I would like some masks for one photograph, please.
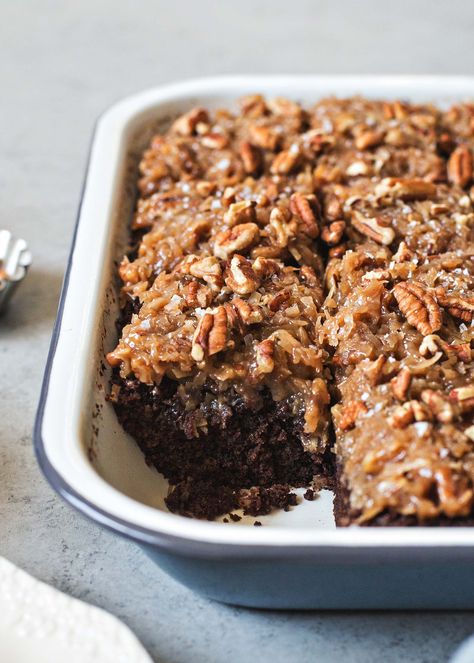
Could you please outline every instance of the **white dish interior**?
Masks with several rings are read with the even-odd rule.
[[[153,130],[167,127],[173,117],[197,104],[213,107],[234,104],[236,97],[256,91],[272,96],[287,96],[310,104],[328,93],[343,96],[357,94],[381,98],[405,98],[415,101],[430,101],[444,105],[474,96],[474,78],[349,77],[266,77],[232,77],[188,82],[148,91],[118,103],[100,118],[93,143],[60,332],[52,368],[41,431],[46,455],[55,469],[74,491],[112,518],[152,531],[204,541],[238,544],[355,546],[404,544],[411,545],[473,545],[474,532],[464,528],[433,530],[423,528],[398,530],[384,528],[335,530],[332,512],[332,494],[325,490],[315,502],[304,501],[287,513],[280,511],[259,519],[265,526],[261,528],[250,527],[256,518],[245,518],[238,523],[211,523],[191,520],[169,513],[163,503],[168,489],[167,481],[146,463],[136,444],[119,425],[112,407],[105,399],[110,375],[103,361],[104,354],[114,346],[117,335],[115,323],[118,314],[116,264],[126,250],[130,219],[134,202],[137,161]],[[77,504],[85,512],[87,507]]]

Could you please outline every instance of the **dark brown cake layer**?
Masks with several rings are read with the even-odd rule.
[[[264,392],[259,409],[251,410],[237,394],[227,404],[219,406],[214,394],[208,386],[208,403],[203,391],[201,406],[188,411],[181,398],[177,394],[177,383],[170,380],[163,380],[160,386],[148,386],[135,379],[121,380],[118,376],[115,381],[119,388],[115,408],[120,422],[126,431],[136,440],[144,454],[147,463],[156,467],[174,487],[167,499],[168,507],[172,510],[201,517],[210,518],[241,506],[252,515],[268,513],[271,506],[285,507],[291,504],[288,486],[296,487],[309,485],[314,475],[326,477],[329,484],[332,474],[332,452],[312,453],[304,450],[301,442],[302,416],[294,416],[291,400],[276,403],[268,392]],[[204,418],[207,423],[206,430],[196,435],[197,429]],[[253,494],[240,490],[254,488]],[[263,490],[257,494],[254,487],[259,487]]]

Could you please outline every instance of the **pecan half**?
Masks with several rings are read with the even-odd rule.
[[[345,431],[352,429],[355,425],[357,417],[361,414],[365,414],[368,410],[365,404],[361,401],[350,401],[345,407],[342,413],[341,418],[339,422],[339,426],[340,430]]]
[[[225,348],[227,343],[228,324],[227,319],[227,313],[224,306],[219,306],[213,313],[207,312],[203,315],[199,321],[194,334],[192,342],[191,354],[194,360],[198,362],[202,362],[207,352],[210,357],[219,352]]]
[[[194,132],[198,123],[209,123],[209,117],[207,112],[204,108],[196,107],[178,118],[172,125],[171,130],[176,133],[186,136],[191,136]]]
[[[321,232],[321,236],[322,240],[330,246],[334,246],[339,244],[342,238],[345,228],[345,221],[341,220],[331,222],[328,226],[324,226]]]
[[[474,314],[474,298],[470,298],[453,295],[447,295],[443,287],[437,287],[435,290],[436,298],[439,304],[448,311],[449,314],[456,318],[461,319],[464,323],[469,323],[473,320]]]
[[[260,286],[260,281],[253,269],[251,262],[244,257],[236,254],[232,258],[229,266],[226,272],[225,281],[226,285],[234,292],[241,295],[249,294],[255,291]]]
[[[393,228],[382,225],[378,217],[374,217],[370,218],[366,217],[361,213],[355,210],[352,214],[351,219],[352,225],[361,233],[372,239],[378,243],[387,246],[392,243],[395,238],[395,233]]]
[[[319,203],[314,195],[309,195],[305,196],[298,192],[295,192],[290,199],[290,211],[303,222],[305,233],[312,238],[316,238],[319,233],[319,227],[318,222],[320,214]]]
[[[396,376],[390,382],[392,391],[395,397],[403,403],[406,399],[411,382],[412,375],[410,369],[407,367],[403,367]]]
[[[448,177],[449,181],[456,185],[464,188],[471,182],[473,174],[473,159],[470,149],[465,145],[459,145],[451,155],[448,162]]]
[[[265,339],[256,345],[256,367],[257,373],[271,373],[274,369],[275,366],[274,361],[274,341],[271,339]]]
[[[218,233],[215,238],[214,245],[214,253],[218,258],[226,259],[232,254],[248,248],[255,242],[259,235],[259,227],[254,223],[247,223],[237,225],[230,229]]]
[[[397,284],[393,289],[393,293],[400,309],[409,323],[425,336],[433,333],[441,328],[442,322],[441,312],[435,299],[425,286],[415,281],[405,281]]]
[[[205,313],[199,321],[194,334],[192,342],[191,354],[194,360],[198,362],[203,361],[208,345],[209,334],[214,323],[214,316],[210,313]]]
[[[245,172],[249,174],[254,174],[260,169],[262,162],[262,156],[260,152],[258,147],[256,147],[247,141],[244,141],[240,144],[239,153],[242,160]]]

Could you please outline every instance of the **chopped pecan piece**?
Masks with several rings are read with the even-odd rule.
[[[358,150],[366,150],[375,147],[379,145],[383,142],[384,137],[384,133],[382,131],[370,130],[366,130],[358,134],[355,140],[355,145]]]
[[[474,314],[474,297],[470,298],[453,295],[447,295],[443,287],[437,287],[435,290],[436,298],[439,304],[448,311],[448,313],[454,317],[459,319],[468,324],[473,320]]]
[[[297,192],[292,195],[290,199],[290,211],[303,222],[306,234],[312,238],[316,238],[319,233],[319,227],[318,222],[320,213],[318,201],[314,195],[305,196]]]
[[[402,241],[399,246],[397,252],[393,255],[393,259],[396,263],[409,262],[414,258],[414,253],[408,247],[406,243]]]
[[[274,369],[274,342],[271,338],[261,341],[256,347],[256,357],[257,373],[271,373]]]
[[[440,346],[443,340],[437,335],[433,334],[429,334],[423,338],[423,340],[419,347],[419,351],[422,356],[433,355],[437,353]]]
[[[298,145],[294,144],[287,150],[281,151],[274,159],[271,165],[270,170],[272,174],[288,174],[296,168],[300,158],[300,151]]]
[[[448,162],[448,177],[449,181],[458,186],[464,188],[471,182],[473,174],[473,159],[470,149],[465,145],[459,145],[451,155]]]
[[[278,274],[281,269],[281,264],[277,261],[273,259],[269,258],[261,257],[257,257],[254,261],[252,265],[254,271],[257,276],[262,279],[268,278],[274,275],[274,274]]]
[[[259,323],[262,321],[263,317],[261,309],[253,306],[246,301],[238,297],[237,297],[232,300],[232,304],[238,316],[243,323],[247,325]]]
[[[396,284],[393,289],[393,293],[398,303],[399,308],[409,323],[425,336],[431,334],[440,329],[442,322],[441,312],[435,299],[425,286],[415,281],[407,281]]]
[[[404,201],[415,200],[420,200],[435,197],[437,189],[434,183],[419,179],[407,179],[390,177],[382,180],[375,188],[375,195],[379,198],[387,198],[392,199],[399,198]]]
[[[395,237],[395,233],[393,229],[382,224],[379,217],[368,218],[356,210],[354,210],[351,217],[352,225],[361,233],[372,239],[378,243],[387,246],[392,243]]]
[[[388,417],[387,421],[389,425],[395,428],[405,428],[413,422],[428,421],[432,421],[432,414],[426,405],[415,400],[410,400],[401,405],[396,407],[393,413]]]
[[[278,135],[267,126],[252,125],[249,127],[250,141],[251,143],[263,149],[273,151],[276,149],[278,142]]]
[[[253,292],[258,288],[260,281],[252,267],[251,262],[244,257],[236,254],[232,258],[229,266],[226,272],[225,281],[226,285],[234,292],[241,295],[249,294]]]
[[[223,149],[227,146],[229,141],[228,137],[224,134],[215,132],[211,132],[204,135],[201,140],[202,145],[208,148],[213,149]]]
[[[366,405],[361,401],[350,401],[345,407],[342,413],[341,418],[339,422],[339,427],[342,431],[346,431],[352,429],[355,425],[356,419],[360,414],[364,414],[368,411]]]
[[[441,466],[434,473],[440,505],[444,513],[449,517],[460,517],[469,515],[471,511],[474,498],[473,489],[465,487],[460,494],[457,487],[456,487],[451,468],[446,466]]]
[[[342,238],[345,228],[345,221],[341,220],[331,222],[328,226],[324,226],[322,230],[321,235],[322,240],[330,246],[335,246],[339,244]]]
[[[255,201],[246,200],[237,202],[232,202],[232,198],[235,197],[235,191],[229,187],[224,192],[223,201],[226,196],[229,201],[229,207],[224,216],[224,222],[230,226],[233,226],[239,223],[252,222],[256,219],[255,207],[256,205]]]
[[[242,160],[245,172],[249,174],[254,174],[260,169],[262,162],[262,156],[260,152],[258,147],[256,147],[247,141],[243,141],[240,146],[239,154]]]
[[[184,296],[187,305],[196,308],[198,307],[205,308],[209,306],[213,297],[211,291],[208,287],[204,286],[197,281],[193,280],[186,287]]]
[[[271,311],[275,312],[281,308],[283,304],[287,302],[290,298],[290,294],[288,290],[282,290],[272,297],[268,304],[268,306]]]
[[[197,107],[179,117],[172,125],[171,130],[177,133],[185,136],[189,136],[193,134],[199,122],[200,123],[209,123],[209,117],[207,111],[203,108]]]
[[[288,244],[290,239],[294,236],[294,232],[293,225],[287,221],[282,211],[278,208],[273,208],[270,215],[269,224],[274,234],[277,246],[284,249]]]
[[[226,259],[232,254],[248,248],[256,241],[259,236],[259,227],[254,223],[238,224],[229,230],[221,231],[216,235],[214,243],[214,253],[218,258]]]
[[[336,195],[332,194],[333,195],[329,196],[325,203],[325,215],[328,220],[332,221],[336,221],[343,218],[343,208],[340,200]]]
[[[300,269],[301,277],[307,285],[311,287],[315,287],[319,285],[319,281],[313,268],[304,264]]]
[[[255,118],[260,117],[266,114],[268,110],[266,105],[265,100],[262,95],[258,94],[253,94],[245,96],[239,100],[240,107],[243,114],[248,117]]]
[[[411,382],[411,372],[409,368],[405,366],[399,372],[390,382],[392,391],[395,397],[399,400],[403,402],[406,400],[408,392]]]
[[[459,405],[461,412],[465,413],[474,410],[474,385],[470,385],[465,387],[459,387],[451,390],[449,397],[451,400]]]
[[[456,413],[452,405],[447,398],[437,391],[429,389],[426,389],[421,392],[421,399],[430,409],[437,421],[447,424],[452,422]]]
[[[332,247],[329,250],[329,257],[332,258],[340,258],[344,255],[347,250],[347,245],[343,244],[339,244],[338,246]]]

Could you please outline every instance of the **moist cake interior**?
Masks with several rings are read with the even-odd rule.
[[[165,134],[154,136],[139,164],[139,196],[131,227],[132,247],[119,266],[122,303],[118,344],[106,357],[113,370],[110,397],[122,426],[138,443],[146,459],[170,481],[167,508],[184,515],[211,519],[239,508],[254,516],[297,504],[293,488],[306,486],[308,500],[322,487],[334,488],[336,525],[464,525],[472,523],[474,510],[474,365],[472,360],[474,297],[474,191],[473,185],[474,105],[466,103],[444,110],[429,104],[328,98],[306,108],[294,101],[250,95],[240,100],[239,111],[194,108],[176,120]]]

